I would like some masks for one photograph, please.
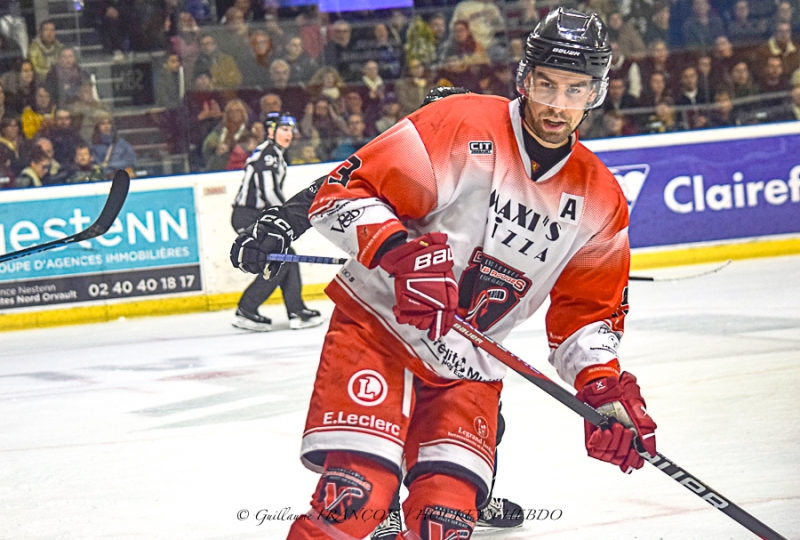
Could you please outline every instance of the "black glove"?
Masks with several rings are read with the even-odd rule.
[[[266,267],[268,271],[268,278],[274,277],[281,268],[282,262],[269,262],[266,257],[271,254],[286,254],[294,237],[294,233],[290,224],[278,214],[280,214],[278,207],[272,207],[265,210],[255,223],[239,234],[232,246],[230,254],[230,259],[233,266],[244,272],[256,274],[264,273]]]
[[[471,93],[471,91],[462,87],[455,87],[439,86],[430,90],[424,99],[422,106],[424,106],[452,95]]]

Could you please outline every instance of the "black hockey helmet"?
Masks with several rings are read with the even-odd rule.
[[[462,87],[438,86],[431,89],[425,97],[421,106],[424,106],[452,95],[471,93],[471,91]]]
[[[592,79],[593,93],[582,108],[589,109],[599,106],[605,98],[608,82],[607,76],[610,66],[612,53],[607,31],[604,24],[596,13],[588,13],[559,7],[552,11],[538,23],[527,39],[524,56],[518,67],[516,80],[519,93],[537,101],[542,101],[530,95],[529,84],[526,80],[536,67],[546,67],[583,75],[589,75]]]
[[[269,112],[266,116],[263,122],[266,131],[268,134],[270,129],[274,130],[276,126],[277,122],[281,115],[280,113],[276,112]]]

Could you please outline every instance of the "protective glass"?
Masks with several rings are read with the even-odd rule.
[[[583,75],[573,74],[560,70],[545,70],[535,69],[525,78],[525,95],[533,101],[556,108],[580,110],[587,110],[592,109],[602,104],[607,92],[608,81]]]

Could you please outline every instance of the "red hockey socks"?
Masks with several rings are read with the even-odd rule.
[[[399,480],[396,474],[377,462],[358,454],[347,452],[329,452],[326,459],[324,469],[311,503],[312,508],[308,517],[295,521],[290,530],[287,540],[359,540],[370,534],[388,515],[388,509],[399,484]]]
[[[409,495],[403,505],[406,526],[409,530],[403,538],[411,539],[434,540],[449,538],[467,539],[471,537],[478,515],[476,504],[477,486],[465,480],[441,474],[427,473],[414,480],[409,487]]]

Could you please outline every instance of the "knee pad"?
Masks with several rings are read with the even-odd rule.
[[[312,508],[307,521],[333,538],[348,538],[361,539],[371,533],[388,515],[390,505],[399,485],[399,479],[395,472],[378,462],[358,454],[345,452],[329,452],[325,462],[325,468],[311,502]]]
[[[422,540],[436,540],[450,538],[461,540],[469,539],[475,526],[478,514],[475,505],[477,487],[469,481],[451,476],[433,473],[420,476],[409,485],[409,495],[403,505],[407,528]],[[412,534],[406,538],[415,538]]]

